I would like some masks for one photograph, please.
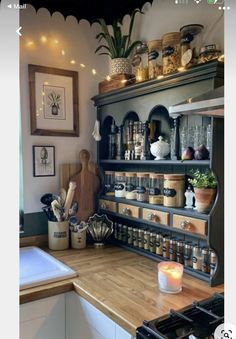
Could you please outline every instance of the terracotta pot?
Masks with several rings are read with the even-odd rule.
[[[210,210],[213,204],[215,198],[216,190],[217,189],[207,188],[194,188],[195,196],[195,204],[198,212],[203,213],[208,213]]]
[[[111,59],[111,64],[110,62],[111,69],[110,75],[121,74],[132,74],[132,68],[131,64],[130,59],[126,58],[113,58],[115,59]]]

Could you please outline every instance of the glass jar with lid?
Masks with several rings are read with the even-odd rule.
[[[149,79],[154,79],[158,77],[156,76],[162,75],[163,69],[162,64],[163,63],[159,61],[162,59],[161,53],[162,51],[162,40],[158,39],[160,40],[152,40],[147,43],[148,47],[148,63]]]
[[[163,205],[167,207],[184,207],[184,202],[185,182],[185,174],[164,174],[164,186],[163,193],[164,197],[163,201]]]
[[[181,38],[181,65],[184,67],[188,67],[197,64],[200,50],[201,42],[201,33],[204,27],[203,25],[199,24],[190,24],[184,26],[180,28]]]
[[[177,71],[180,66],[180,42],[181,36],[180,32],[172,32],[170,33],[164,34],[162,38],[162,49],[163,69],[163,74],[167,74],[172,73]]]
[[[133,199],[135,200],[137,198],[136,193],[136,177],[137,179],[136,173],[132,172],[126,172],[126,199]]]
[[[114,196],[115,194],[115,172],[113,171],[105,171],[105,195]]]
[[[117,197],[121,198],[125,197],[126,193],[125,189],[126,183],[126,179],[125,172],[115,172],[115,197]]]
[[[199,63],[204,63],[214,59],[218,59],[221,54],[221,50],[218,49],[220,48],[217,48],[216,44],[212,44],[210,45],[205,45],[205,46],[201,48],[199,56]]]
[[[133,64],[135,63],[137,66],[135,76],[136,74],[136,82],[141,82],[147,80],[148,80],[148,47],[146,43],[144,41],[143,43],[139,45],[136,49],[136,54],[133,60]]]
[[[152,204],[163,204],[163,186],[164,176],[163,174],[155,173],[150,173],[149,176],[149,203]]]
[[[141,172],[137,173],[137,189],[136,187],[137,195],[137,201],[143,202],[147,202],[148,201],[149,189],[149,173],[146,173]]]

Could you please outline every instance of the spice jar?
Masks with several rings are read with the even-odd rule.
[[[145,230],[144,233],[144,248],[145,250],[149,250],[150,248],[150,232],[149,230]]]
[[[138,232],[138,247],[140,248],[144,248],[144,231],[143,229],[139,229]]]
[[[129,245],[133,245],[133,228],[132,227],[128,227],[127,241]]]
[[[132,172],[127,172],[125,173],[126,177],[126,199],[136,199],[136,173]]]
[[[156,251],[156,233],[154,232],[150,232],[150,239],[149,248],[150,252],[155,253]]]
[[[162,48],[162,40],[152,40],[147,43],[148,47],[148,63],[149,79],[154,79],[158,76],[162,74],[162,66],[160,62],[161,57],[162,58],[161,54]]]
[[[137,175],[138,185],[136,189],[137,191],[137,201],[144,202],[148,201],[148,196],[149,178],[149,173],[137,173]]]
[[[196,245],[194,245],[193,248],[192,257],[193,265],[193,269],[197,270],[201,270],[202,264],[202,251],[200,246]]]
[[[159,234],[156,234],[156,254],[161,255],[163,255],[163,237],[161,233],[157,233]]]
[[[165,174],[164,177],[164,188],[163,193],[164,197],[163,201],[163,205],[169,207],[183,207],[184,205],[184,201],[185,181],[185,175],[183,174]]]
[[[138,229],[137,228],[133,228],[133,246],[138,247]]]
[[[176,261],[176,249],[177,243],[175,238],[171,238],[170,241],[169,255],[169,259],[173,261]]]
[[[209,267],[210,265],[210,275],[213,276],[216,270],[217,266],[217,257],[216,253],[212,250],[210,250],[210,256],[209,260],[210,264]]]
[[[163,34],[162,41],[162,48],[163,70],[163,74],[168,74],[174,72],[176,72],[180,66],[180,40],[181,36],[180,32],[172,32],[164,35]]]
[[[163,181],[164,175],[162,174],[154,173],[150,173],[149,176],[149,203],[152,204],[163,204]]]
[[[190,242],[185,242],[184,249],[184,265],[187,266],[192,267],[192,243]]]
[[[123,172],[115,172],[115,197],[119,197],[120,198],[125,197],[125,188],[126,182],[125,173]]]
[[[201,267],[202,272],[207,273],[209,272],[209,266],[208,261],[209,253],[208,248],[202,248],[202,269]]]
[[[179,240],[177,241],[176,254],[176,261],[179,263],[183,264],[184,262],[184,242],[183,240]]]
[[[120,241],[122,241],[122,224],[118,224],[117,233],[117,239]]]
[[[118,223],[116,222],[114,222],[114,238],[117,239],[118,239]]]
[[[170,237],[167,235],[163,235],[163,257],[165,258],[169,258],[170,252]]]
[[[115,172],[113,171],[105,171],[105,195],[114,196],[115,194]]]
[[[126,225],[123,225],[122,228],[122,241],[123,243],[127,243],[128,235],[128,229]]]

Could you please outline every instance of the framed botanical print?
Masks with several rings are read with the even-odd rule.
[[[78,99],[78,72],[73,71],[36,65],[28,64],[29,78],[30,102],[31,130],[31,134],[35,135],[52,136],[79,136],[79,122]]]
[[[33,148],[33,176],[36,177],[51,176],[55,176],[55,146],[39,146],[34,145]]]

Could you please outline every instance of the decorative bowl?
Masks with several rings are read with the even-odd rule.
[[[113,230],[113,221],[109,220],[105,214],[100,215],[96,214],[92,215],[94,216],[89,217],[88,222],[88,226],[87,231],[91,236],[94,241],[94,246],[99,247],[104,246],[104,241],[112,234]]]
[[[162,136],[159,136],[159,140],[151,144],[150,149],[151,154],[155,157],[155,160],[164,160],[166,156],[170,153],[170,145],[166,142],[164,141]]]

